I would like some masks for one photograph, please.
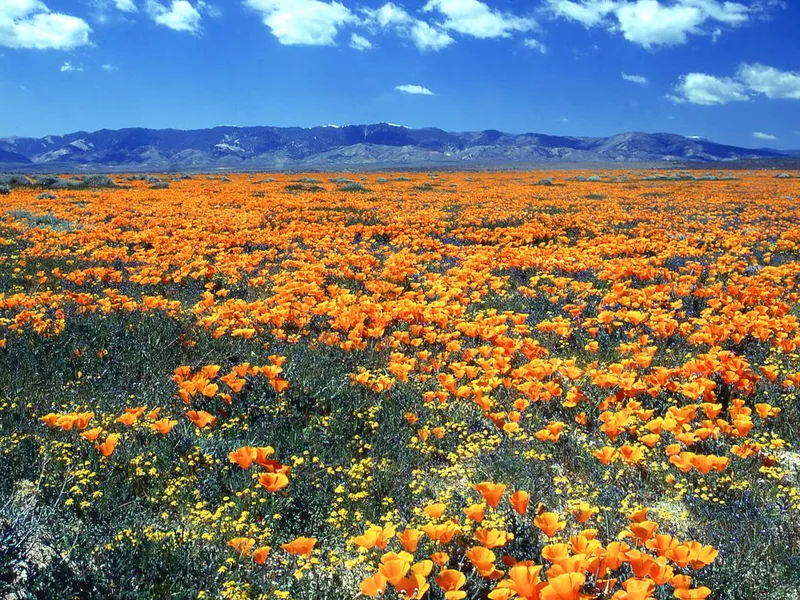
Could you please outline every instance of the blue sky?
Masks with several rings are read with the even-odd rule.
[[[435,126],[448,130],[494,129],[564,135],[604,136],[624,131],[675,132],[750,147],[800,148],[800,2],[691,0],[465,0],[380,1],[277,0],[0,0],[0,136],[33,136],[120,127],[197,128],[226,125],[308,126],[386,121],[413,127]]]

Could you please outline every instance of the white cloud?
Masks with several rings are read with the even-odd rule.
[[[424,21],[413,17],[401,7],[389,2],[377,9],[365,9],[364,12],[367,16],[368,22],[386,30],[391,30],[400,36],[411,40],[420,51],[438,51],[452,44],[455,40],[445,31],[440,28],[432,26]]]
[[[793,99],[800,100],[800,73],[780,70],[776,68],[756,63],[751,64],[743,63],[738,69],[734,77],[720,77],[699,73],[691,73],[682,77],[675,89],[677,94],[671,94],[666,97],[676,103],[686,102],[709,105],[748,100],[759,93],[771,99]]]
[[[539,52],[539,53],[544,54],[548,53],[548,48],[541,42],[535,39],[529,38],[524,41],[524,45],[529,48]]]
[[[114,0],[114,3],[117,9],[124,12],[135,12],[138,10],[136,4],[131,0]]]
[[[68,49],[89,44],[90,26],[82,19],[73,16],[50,11],[44,3],[38,0],[1,0],[0,5],[0,46],[24,49]]]
[[[381,27],[385,28],[390,26],[405,25],[410,23],[414,20],[403,8],[399,7],[393,3],[391,2],[385,4],[378,9],[372,10],[367,8],[366,12],[370,18],[377,22]]]
[[[359,51],[363,51],[372,48],[372,43],[366,38],[353,32],[351,36],[350,47]]]
[[[317,45],[321,46],[334,45],[336,36],[341,26],[358,21],[357,17],[345,6],[339,2],[329,2],[317,0],[245,0],[246,5],[261,13],[263,21],[280,43],[286,45]]]
[[[675,0],[669,4],[656,0],[549,0],[548,9],[553,16],[579,22],[587,28],[602,25],[613,31],[621,32],[625,39],[647,48],[663,45],[676,45],[686,43],[688,35],[710,34],[718,37],[720,33],[719,27],[707,32],[702,26],[713,23],[734,26],[743,24],[749,20],[754,9],[737,2],[713,0]]]
[[[621,76],[623,80],[634,83],[640,85],[648,85],[648,80],[645,76],[633,74],[627,74],[622,71]]]
[[[65,61],[60,68],[60,72],[80,72],[84,71],[84,67],[81,65],[74,65],[69,61]]]
[[[687,33],[699,33],[698,26],[708,18],[697,7],[680,5],[665,7],[656,0],[639,0],[635,3],[619,6],[615,12],[623,35],[627,40],[646,47],[654,45],[674,45],[686,43]]]
[[[116,66],[111,64],[102,64],[102,69],[107,72],[114,72],[119,70],[120,69]]]
[[[753,137],[760,140],[767,140],[774,141],[779,139],[776,136],[769,134],[761,132],[753,132]]]
[[[426,95],[430,96],[435,95],[431,90],[425,87],[418,85],[408,84],[403,85],[399,85],[395,87],[395,90],[408,94],[417,95]]]
[[[438,51],[452,44],[454,40],[449,34],[434,27],[423,21],[418,20],[413,23],[409,33],[410,37],[418,49]]]
[[[617,2],[612,0],[584,0],[581,2],[577,2],[569,0],[550,0],[549,6],[549,10],[556,16],[579,22],[587,27],[591,27],[601,24],[607,16],[615,10],[617,6]]]
[[[742,64],[737,71],[737,78],[754,92],[763,94],[772,99],[800,99],[800,73],[796,72],[782,71],[772,67],[756,63],[754,64]]]
[[[748,101],[749,97],[743,84],[731,78],[718,78],[710,75],[699,73],[690,73],[681,77],[675,88],[677,94],[666,96],[672,101],[678,103],[686,102],[704,105],[716,105],[736,101]]]
[[[457,33],[481,39],[509,37],[515,32],[529,31],[536,27],[536,21],[529,17],[522,17],[492,9],[486,3],[479,0],[427,0],[420,12],[433,15],[434,20],[425,20],[412,15],[404,8],[392,2],[388,2],[376,9],[365,8],[360,11],[366,16],[366,25],[390,31],[413,42],[417,48],[423,51],[438,51],[454,43],[451,33]]]
[[[176,31],[183,31],[191,33],[198,33],[200,29],[201,14],[191,3],[186,0],[172,0],[170,7],[168,8],[155,0],[147,0],[146,9],[155,23],[167,27]]]
[[[491,9],[485,3],[478,0],[429,0],[423,8],[424,12],[437,11],[445,17],[443,27],[449,30],[482,39],[502,37],[509,37],[513,31],[528,31],[536,27],[536,23],[533,19],[520,17]]]

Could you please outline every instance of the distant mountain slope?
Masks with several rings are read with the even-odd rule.
[[[26,157],[20,154],[6,150],[4,149],[4,145],[0,141],[0,164],[28,164],[32,162]]]
[[[625,133],[603,138],[562,137],[539,134],[509,134],[494,130],[451,133],[435,128],[413,129],[386,123],[368,125],[330,126],[307,128],[247,127],[217,127],[210,129],[184,131],[171,129],[157,130],[137,128],[74,133],[42,138],[0,138],[0,164],[56,169],[60,168],[93,171],[112,170],[249,169],[352,167],[378,165],[387,167],[483,164],[512,164],[554,162],[588,163],[686,161],[710,162],[783,157],[787,154],[765,149],[745,149],[671,134]]]

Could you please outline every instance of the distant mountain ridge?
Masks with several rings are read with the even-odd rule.
[[[224,169],[320,169],[342,167],[394,167],[504,165],[543,163],[716,162],[766,158],[784,158],[792,154],[766,149],[749,149],[671,134],[630,132],[599,138],[554,136],[534,133],[510,134],[495,130],[475,132],[448,132],[435,128],[412,129],[389,123],[367,125],[300,127],[241,127],[225,126],[198,130],[152,129],[134,128],[73,133],[61,136],[0,138],[0,168],[24,170],[137,171]]]

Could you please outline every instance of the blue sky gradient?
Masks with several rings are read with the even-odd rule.
[[[491,129],[579,136],[603,136],[626,131],[671,132],[749,147],[800,148],[800,3],[771,0],[731,2],[712,0],[428,0],[413,2],[302,0],[2,0],[0,7],[0,136],[39,136],[105,128],[140,127],[189,129],[226,125],[303,126],[389,122],[415,127],[432,126],[454,131]]]

